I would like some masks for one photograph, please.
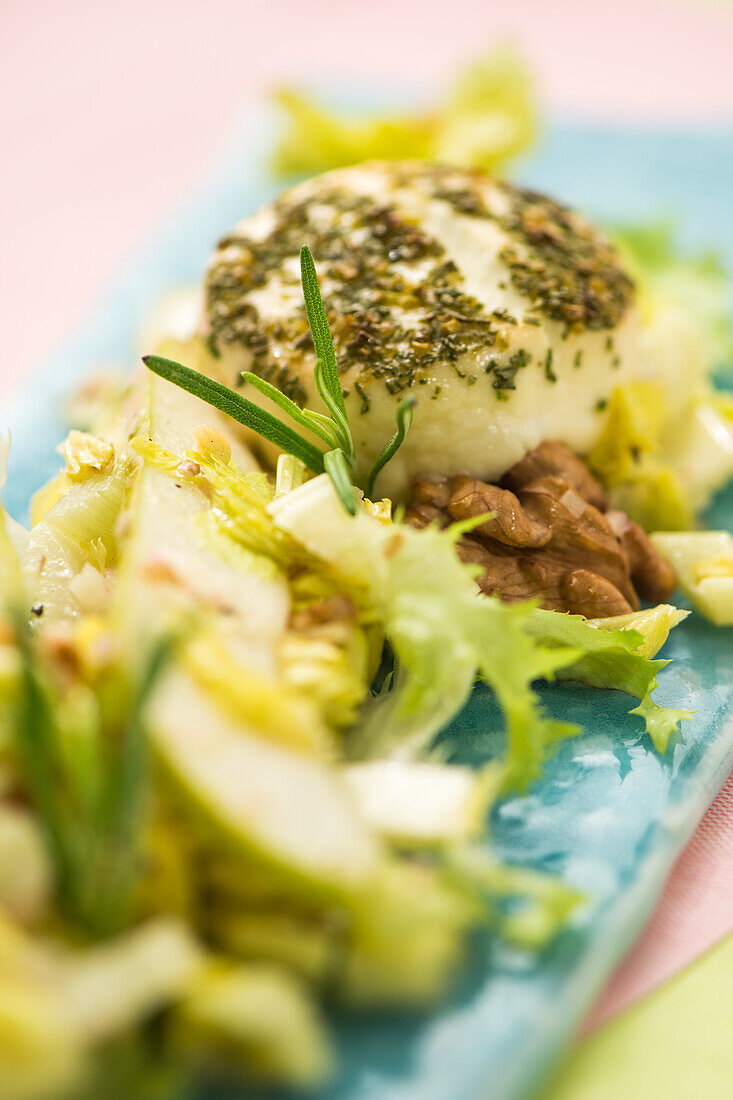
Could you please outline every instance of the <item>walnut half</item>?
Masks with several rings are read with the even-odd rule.
[[[608,510],[606,494],[582,461],[561,443],[546,442],[529,454],[507,472],[500,487],[468,477],[419,479],[414,485],[405,519],[419,528],[435,522],[440,526],[490,513],[494,514],[461,538],[456,549],[460,558],[482,568],[478,581],[481,590],[511,602],[535,597],[545,609],[574,612],[592,618],[623,614],[638,609],[640,597],[658,603],[670,596],[675,584],[674,573],[658,554],[643,530],[622,512]]]

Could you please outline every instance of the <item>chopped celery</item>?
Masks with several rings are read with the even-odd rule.
[[[285,683],[317,702],[328,725],[336,729],[347,728],[354,720],[358,709],[367,694],[371,671],[368,639],[359,625],[352,623],[336,623],[329,627],[304,631],[289,631],[283,636],[279,653],[280,670]]]
[[[228,908],[212,915],[213,934],[217,943],[230,955],[251,960],[258,959],[280,964],[314,983],[321,984],[327,979],[337,947],[337,929],[324,920],[317,921],[312,916],[288,912],[284,902],[278,907],[249,910]]]
[[[253,1078],[304,1088],[319,1086],[330,1074],[333,1058],[328,1037],[316,1007],[299,981],[282,969],[274,966],[216,963],[209,966],[193,984],[177,1008],[174,1017],[174,1029],[181,1056],[219,1079]]]
[[[69,582],[82,571],[87,563],[103,571],[116,563],[118,551],[115,524],[125,503],[132,472],[129,464],[122,460],[101,471],[95,470],[80,481],[72,483],[32,529],[29,540],[28,555],[37,575],[32,594],[33,601],[43,606],[43,624],[67,621],[77,616],[81,609]]]
[[[114,445],[107,440],[73,428],[61,446],[61,452],[66,460],[65,473],[71,482],[82,481],[91,474],[103,471],[111,465],[115,458]]]
[[[661,460],[661,443],[666,414],[664,389],[654,382],[635,382],[617,388],[612,396],[604,429],[588,457],[589,464],[610,491],[614,505],[626,511],[647,530],[666,528],[682,529],[692,525],[693,515],[686,490],[683,483],[672,468]]]
[[[245,663],[236,661],[221,641],[209,633],[198,638],[188,650],[184,661],[192,679],[236,720],[256,734],[273,740],[289,748],[325,758],[332,755],[333,747],[327,730],[312,699],[308,695],[273,678],[255,674]]]
[[[426,1007],[446,993],[457,976],[466,933],[481,918],[482,910],[476,899],[449,883],[438,869],[420,864],[396,863],[384,867],[359,909],[355,912],[342,973],[337,976],[336,992],[348,1005],[364,1009],[380,1006],[407,1009]]]
[[[676,571],[681,588],[699,611],[717,625],[722,626],[733,625],[733,537],[728,531],[703,531],[701,532],[675,533],[659,532],[652,537],[655,547]]]
[[[60,961],[58,981],[68,1020],[86,1042],[98,1042],[112,1036],[149,1017],[181,996],[195,979],[203,964],[203,956],[186,925],[172,918],[160,917],[105,943],[74,954]]]
[[[231,451],[230,439],[218,428],[201,427],[219,422],[213,409],[175,387],[150,374],[147,407],[149,447],[143,450],[144,461],[130,505],[131,526],[121,567],[120,590],[117,603],[122,629],[131,651],[136,652],[140,640],[151,636],[151,607],[156,608],[156,628],[186,613],[196,612],[211,616],[236,652],[252,661],[255,670],[272,673],[276,666],[276,650],[288,616],[288,597],[284,579],[278,574],[266,576],[219,552],[219,547],[201,531],[200,519],[212,511],[211,496],[198,473],[175,478],[160,468],[161,455],[168,462],[184,455],[197,433],[208,440],[206,455],[210,456],[217,440],[219,455]]]
[[[733,472],[733,420],[727,413],[722,397],[708,390],[692,394],[675,415],[668,415],[664,391],[660,385],[649,381],[619,387],[612,396],[606,425],[589,456],[590,465],[608,488],[614,505],[626,511],[647,530],[683,530],[693,526],[695,511],[705,505],[714,491],[727,481]]]

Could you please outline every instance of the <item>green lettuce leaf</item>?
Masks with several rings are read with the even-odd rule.
[[[556,671],[574,662],[583,652],[571,646],[548,647],[530,636],[526,629],[533,605],[507,605],[494,598],[476,599],[474,570],[458,561],[453,547],[460,532],[431,529],[421,532],[401,527],[393,537],[399,540],[383,579],[372,595],[397,664],[391,688],[368,703],[349,739],[349,754],[362,758],[391,755],[404,759],[418,759],[427,752],[436,734],[463,705],[478,674],[494,689],[506,721],[505,787],[525,787],[539,777],[546,756],[555,742],[578,732],[577,727],[546,717],[531,686],[535,679],[552,679]]]
[[[286,119],[286,128],[274,156],[274,167],[280,175],[307,175],[372,159],[430,159],[494,169],[530,146],[536,134],[536,108],[528,70],[521,58],[511,49],[498,48],[465,69],[448,90],[442,103],[424,112],[397,114],[390,113],[359,117],[328,110],[294,88],[281,88],[275,98]]]
[[[508,605],[491,598],[476,598],[475,569],[459,562],[453,547],[465,528],[459,524],[447,531],[381,524],[362,509],[350,518],[339,505],[326,478],[317,478],[270,505],[276,523],[313,552],[365,585],[369,601],[382,624],[395,659],[395,674],[364,708],[346,743],[351,758],[419,759],[429,751],[437,734],[463,706],[478,674],[494,689],[506,722],[505,788],[524,788],[540,776],[544,761],[560,739],[574,735],[578,728],[546,716],[532,687],[534,681],[563,676],[601,687],[620,688],[643,702],[656,685],[656,675],[666,662],[649,660],[638,651],[645,641],[638,631],[596,629],[581,618],[540,610],[532,603]],[[660,716],[648,722],[650,735],[662,727]]]
[[[527,630],[545,645],[574,646],[584,654],[579,660],[558,672],[558,679],[573,680],[595,687],[620,690],[640,700],[640,705],[629,713],[638,715],[644,720],[645,728],[657,750],[664,754],[671,734],[682,720],[692,718],[692,711],[661,707],[652,700],[651,694],[658,684],[657,675],[670,662],[664,659],[654,660],[644,655],[645,638],[638,630],[597,628],[579,616],[535,609],[531,613]]]
[[[670,738],[678,729],[681,721],[691,719],[695,713],[689,710],[678,708],[669,708],[661,706],[652,699],[651,694],[647,693],[642,699],[638,707],[632,710],[629,714],[638,715],[644,720],[645,728],[658,752],[662,754],[666,752]]]

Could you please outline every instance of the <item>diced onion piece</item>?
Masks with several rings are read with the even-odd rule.
[[[482,825],[490,792],[480,772],[456,765],[377,760],[345,766],[344,774],[365,819],[379,833],[391,840],[411,844],[432,846],[465,840]]]

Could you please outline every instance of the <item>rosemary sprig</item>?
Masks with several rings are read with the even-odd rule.
[[[332,448],[339,446],[339,441],[336,437],[330,417],[325,416],[312,410],[302,409],[276,387],[252,372],[242,372],[241,378],[251,385],[284,411],[291,419],[302,427],[316,435]]]
[[[324,454],[324,467],[330,478],[339,497],[348,513],[352,515],[356,515],[356,500],[354,492],[354,484],[353,467],[344,452],[339,447]]]
[[[309,248],[304,244],[300,251],[301,279],[305,308],[316,354],[314,383],[329,415],[301,408],[272,384],[251,372],[243,372],[242,378],[266,397],[298,426],[320,439],[329,449],[323,452],[307,439],[274,415],[225,386],[198,372],[169,359],[153,355],[143,356],[143,361],[150,370],[216,408],[299,460],[314,473],[327,472],[346,511],[354,516],[357,507],[354,486],[357,482],[355,467],[355,449],[346,411],[332,336],[321,296],[315,265]],[[377,459],[363,486],[367,495],[371,496],[377,476],[403,443],[411,423],[416,402],[411,396],[401,403],[397,411],[397,430]]]
[[[18,698],[13,725],[15,747],[29,796],[43,828],[56,875],[61,904],[67,916],[92,935],[106,935],[125,925],[129,917],[139,865],[141,833],[145,816],[148,781],[148,757],[144,712],[151,692],[170,657],[175,641],[168,635],[155,645],[138,680],[132,683],[116,666],[94,688],[95,707],[75,710],[73,699],[48,676],[39,660],[26,622],[18,615],[15,630],[21,669]]]
[[[351,460],[354,455],[353,442],[348,422],[331,332],[323,304],[313,257],[307,245],[302,245],[300,253],[301,281],[306,312],[313,340],[317,360],[314,373],[314,378],[318,392],[332,416],[341,447]]]
[[[391,459],[403,443],[412,422],[416,399],[412,397],[407,397],[399,405],[396,413],[397,427],[395,434],[377,459],[368,477],[365,488],[365,492],[368,498],[372,499],[374,484],[378,475],[382,469]]]
[[[71,877],[69,846],[66,840],[62,812],[56,787],[53,746],[54,714],[46,686],[40,677],[32,648],[32,642],[27,622],[19,611],[15,617],[15,632],[20,662],[20,676],[19,693],[14,722],[15,747],[26,781],[30,798],[45,830],[47,844],[62,890],[66,889]]]

